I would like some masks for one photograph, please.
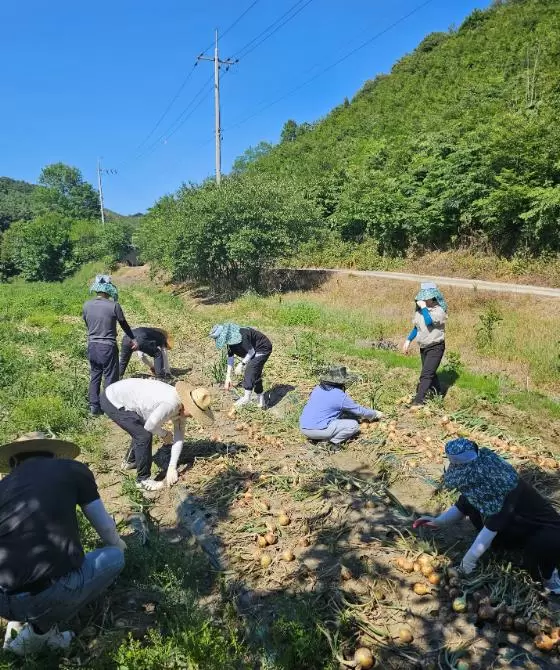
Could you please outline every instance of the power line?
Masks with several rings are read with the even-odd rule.
[[[254,0],[250,6],[224,31],[221,34],[221,39],[234,28],[240,21],[260,0]],[[208,50],[214,46],[214,42],[211,42],[201,53],[200,51],[199,57],[205,55]]]
[[[432,2],[434,0],[427,0],[409,12],[401,17],[381,31],[377,33],[320,71],[316,74],[278,98],[266,104],[256,111],[240,121],[229,126],[226,130],[230,130],[244,124],[267,109],[292,95],[341,63],[349,58],[363,48],[367,46],[385,34],[417,12]]]
[[[284,25],[293,18],[309,4],[313,0],[307,0],[303,6],[299,7],[304,1],[305,0],[297,0],[287,11],[274,21],[256,36],[236,52],[234,53],[232,57],[243,58],[265,41],[281,28]],[[285,21],[281,22],[284,17],[288,17]],[[289,16],[294,10],[296,10],[294,14]],[[273,31],[268,34],[267,35],[268,31]]]

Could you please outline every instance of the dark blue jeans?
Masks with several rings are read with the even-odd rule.
[[[111,384],[119,380],[119,368],[118,349],[116,343],[106,342],[94,342],[88,342],[88,358],[90,366],[89,402],[91,410],[100,410],[100,404],[99,400],[102,378],[105,377],[105,388]]]

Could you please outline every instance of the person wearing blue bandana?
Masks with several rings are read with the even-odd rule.
[[[437,374],[437,370],[441,362],[445,349],[445,326],[448,316],[448,309],[447,304],[441,292],[434,283],[426,282],[421,284],[421,288],[415,298],[415,311],[413,319],[413,327],[403,346],[403,351],[407,356],[412,341],[416,339],[419,345],[422,364],[422,369],[420,377],[412,407],[419,407],[423,405],[429,394],[441,394],[441,388]]]
[[[264,409],[266,405],[262,378],[264,366],[272,352],[272,344],[268,337],[256,329],[248,327],[241,327],[233,322],[214,325],[209,335],[215,342],[217,350],[221,350],[227,347],[227,372],[224,387],[227,391],[233,387],[232,377],[234,373],[238,375],[243,374],[243,383],[244,395],[235,403],[237,407],[250,403],[253,391],[256,393],[258,406]],[[242,360],[234,367],[236,355]]]
[[[474,571],[479,560],[492,544],[522,551],[526,567],[535,579],[542,579],[544,587],[550,592],[560,596],[560,516],[549,501],[543,497],[527,482],[520,478],[513,466],[489,449],[481,447],[469,439],[459,438],[448,442],[444,449],[449,462],[443,481],[446,488],[458,491],[460,496],[455,504],[437,517],[423,516],[414,522],[413,527],[427,526],[437,529],[458,522],[467,516],[479,533],[462,560],[461,568],[466,575]]]
[[[130,349],[137,350],[137,342],[118,301],[118,292],[109,275],[97,275],[90,289],[90,293],[95,293],[96,297],[86,302],[83,307],[82,315],[87,328],[88,336],[88,358],[90,366],[89,402],[91,414],[95,416],[102,414],[100,403],[100,393],[102,378],[105,377],[105,387],[119,380],[119,355],[116,338],[117,334],[117,321],[130,340]]]

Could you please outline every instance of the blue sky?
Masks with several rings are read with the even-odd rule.
[[[222,76],[223,172],[227,172],[236,156],[261,140],[276,142],[283,124],[290,117],[298,122],[318,120],[378,73],[387,72],[395,61],[414,48],[426,34],[459,25],[473,9],[489,6],[490,0],[360,0],[253,0],[192,2],[187,0],[97,0],[93,2],[26,0],[17,3],[6,0],[0,3],[0,63],[0,174],[35,182],[43,165],[59,161],[80,167],[86,179],[95,184],[96,157],[101,156],[105,167],[118,169],[118,174],[105,177],[104,188],[107,207],[123,214],[146,210],[159,197],[174,190],[183,182],[197,182],[214,173],[214,107],[211,84],[203,88],[213,72],[211,63],[202,62],[192,70],[197,55],[212,43],[215,27],[223,32],[250,6],[249,12],[221,39],[220,57],[230,58],[292,7],[296,15]],[[286,95],[355,48],[413,11],[412,15],[333,68],[291,94]],[[189,79],[163,122],[144,143],[189,72]],[[192,112],[174,134],[168,131],[178,127],[182,111]]]

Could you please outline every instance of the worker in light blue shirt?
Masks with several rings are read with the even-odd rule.
[[[374,421],[383,417],[382,413],[374,409],[364,407],[355,402],[346,392],[346,387],[354,381],[356,377],[348,373],[344,366],[332,366],[320,377],[320,383],[313,390],[302,412],[300,419],[300,429],[307,438],[313,441],[327,441],[336,445],[341,444],[360,431],[358,419]]]

